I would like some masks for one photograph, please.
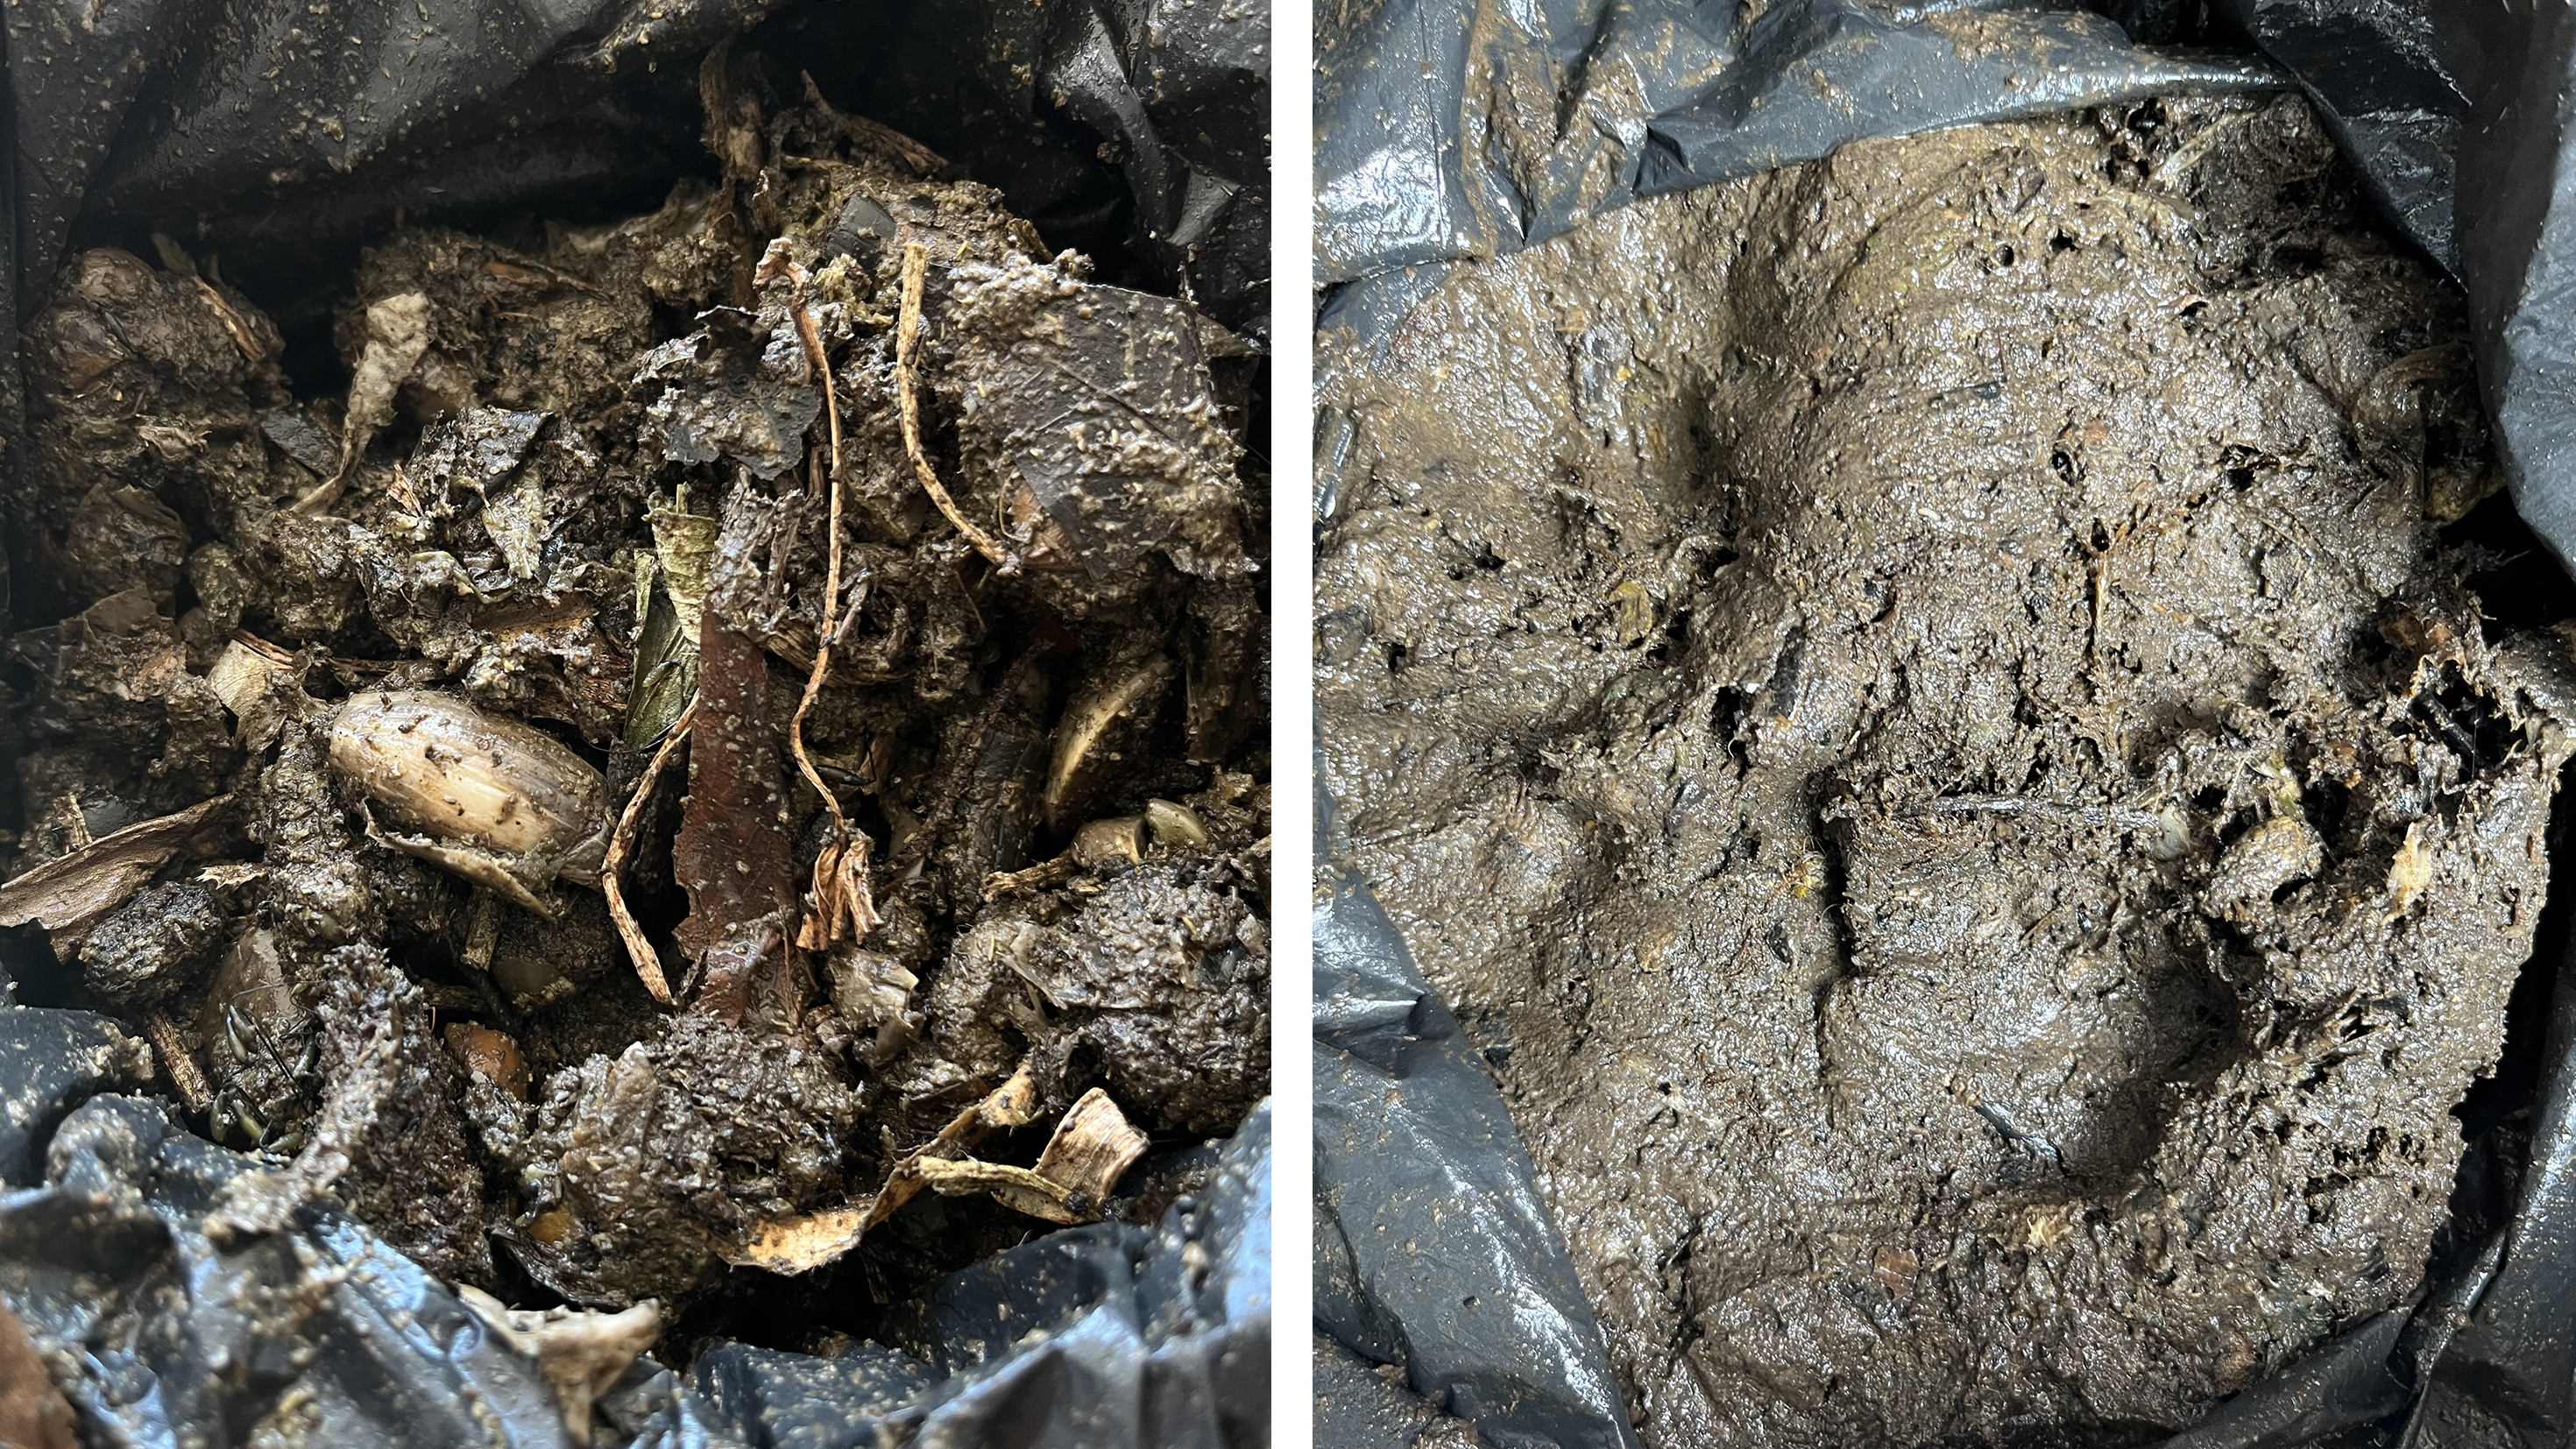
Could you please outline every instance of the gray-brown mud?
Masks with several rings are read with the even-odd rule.
[[[1358,416],[1364,473],[1319,542],[1319,700],[1327,779],[1346,811],[1350,850],[1498,1070],[1650,1445],[1861,1445],[2151,1438],[2416,1287],[2463,1147],[2452,1108],[2494,1061],[2547,882],[2542,840],[2576,686],[2556,635],[2491,633],[2435,530],[2491,489],[2455,293],[2373,235],[2303,102],[2187,101],[1851,146],[1827,161],[1636,207],[1512,260],[1459,270],[1416,307],[1380,357],[1350,357],[1328,399]]]
[[[1231,1132],[1268,1087],[1266,639],[1257,568],[1262,526],[1241,477],[1252,349],[1182,301],[1109,286],[920,147],[855,118],[765,98],[718,54],[702,75],[722,184],[682,179],[659,212],[594,226],[523,224],[507,237],[399,229],[365,252],[336,309],[337,386],[290,379],[269,317],[180,244],[77,254],[25,331],[31,418],[9,500],[17,589],[0,696],[17,791],[0,902],[21,999],[111,1011],[153,1042],[165,1092],[192,1127],[274,1169],[227,1211],[252,1230],[325,1190],[441,1276],[525,1300],[679,1308],[779,1290],[753,1241],[811,1216],[862,1210],[917,1153],[1027,1171],[1059,1118],[1095,1087],[1165,1147]],[[975,1195],[890,1202],[851,1255],[831,1303],[877,1304],[1056,1222],[1159,1209],[1175,1191],[1149,1167],[1125,1190],[1095,1182],[1048,1222]],[[960,1114],[1015,1081],[1014,1118],[954,1129]],[[695,1321],[775,1343],[787,1326]]]

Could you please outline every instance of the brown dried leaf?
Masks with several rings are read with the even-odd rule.
[[[766,653],[749,638],[726,629],[710,614],[702,632],[700,690],[691,726],[690,793],[673,854],[675,875],[690,897],[691,913],[678,930],[683,952],[709,965],[710,989],[718,965],[749,973],[786,947],[785,934],[765,946],[765,932],[793,919],[798,900],[787,832],[785,785],[770,717]],[[723,1016],[730,1000],[709,990],[703,1004]],[[750,960],[709,960],[721,946],[730,954],[758,948]]]
[[[1065,1225],[1099,1221],[1101,1206],[1117,1180],[1147,1148],[1147,1135],[1133,1127],[1103,1089],[1093,1088],[1063,1118],[1034,1169],[960,1158],[919,1157],[913,1167],[928,1185],[943,1196],[984,1194],[1021,1213]]]
[[[1036,1173],[1088,1199],[1096,1219],[1098,1205],[1105,1200],[1115,1183],[1148,1147],[1147,1135],[1134,1127],[1104,1090],[1096,1087],[1085,1093],[1068,1111],[1036,1163]]]
[[[1030,1169],[967,1158],[954,1160],[924,1159],[916,1166],[928,1185],[942,1196],[987,1195],[1017,1212],[1068,1226],[1097,1219],[1072,1209],[1069,1189]]]
[[[842,942],[863,943],[882,921],[874,905],[869,873],[872,840],[864,832],[851,831],[846,839],[827,844],[818,855],[812,879],[812,911],[806,918],[797,942],[803,949],[820,951]]]

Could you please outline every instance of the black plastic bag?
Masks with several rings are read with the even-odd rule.
[[[0,1117],[10,1190],[0,1194],[0,1300],[45,1355],[78,1371],[63,1375],[86,1443],[149,1447],[226,1441],[287,1406],[321,1446],[557,1445],[569,1442],[556,1394],[535,1363],[502,1341],[456,1295],[331,1203],[302,1207],[289,1231],[235,1238],[209,1226],[227,1184],[259,1164],[189,1134],[163,1102],[114,1092],[149,1076],[149,1059],[107,1019],[74,1011],[0,1006]],[[950,1442],[1231,1449],[1268,1443],[1270,1136],[1266,1105],[1216,1154],[1209,1188],[1175,1203],[1154,1231],[1110,1223],[1049,1233],[934,1286],[900,1333],[911,1352],[865,1342],[829,1359],[729,1343],[704,1348],[684,1377],[641,1359],[600,1402],[601,1415],[638,1445],[826,1449],[952,1435]]]
[[[1499,1445],[1632,1446],[1637,1443],[1609,1368],[1602,1335],[1496,1085],[1448,1009],[1424,982],[1397,931],[1363,883],[1336,869],[1315,914],[1315,1313],[1318,1333],[1370,1362],[1404,1365],[1412,1392],[1447,1414],[1474,1421],[1485,1440]],[[1318,1443],[1337,1444],[1361,1435],[1319,1406]],[[1329,1403],[1363,1420],[1374,1406],[1345,1395]],[[1318,799],[1318,819],[1329,820],[1329,801]]]

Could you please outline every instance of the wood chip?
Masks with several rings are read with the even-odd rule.
[[[68,961],[90,929],[144,886],[193,837],[229,805],[228,794],[172,814],[126,827],[74,852],[45,863],[0,886],[0,926],[19,926],[33,921],[46,927],[57,957]]]

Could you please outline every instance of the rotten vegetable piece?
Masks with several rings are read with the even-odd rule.
[[[440,865],[543,916],[555,913],[536,893],[557,878],[595,884],[612,826],[604,781],[586,761],[544,733],[512,720],[498,719],[453,698],[424,691],[355,695],[342,707],[331,729],[332,766],[396,826],[418,833],[385,837],[395,848]]]
[[[515,1042],[504,1033],[469,1022],[458,1022],[449,1024],[442,1036],[452,1054],[476,1077],[523,1101],[528,1098],[531,1081],[525,1057]]]
[[[2559,638],[2486,622],[2436,524],[2490,482],[2457,295],[2375,235],[2303,100],[2179,100],[1848,146],[1830,160],[1634,207],[1502,263],[1457,271],[1342,383],[1370,475],[1320,541],[1319,736],[1355,856],[1499,1077],[1648,1445],[1770,1446],[2153,1438],[2417,1288],[2456,1177],[2462,1093],[2493,1066],[2548,882],[2544,832],[2576,715],[2576,672]]]

